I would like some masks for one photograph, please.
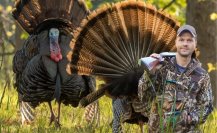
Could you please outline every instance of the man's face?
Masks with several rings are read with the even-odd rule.
[[[176,40],[176,44],[177,52],[180,56],[185,57],[191,57],[191,56],[194,51],[195,50],[197,41],[196,40],[189,32],[184,32],[179,36],[177,36]]]

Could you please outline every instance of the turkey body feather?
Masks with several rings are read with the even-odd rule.
[[[45,30],[36,36],[36,35],[31,36],[26,42],[23,48],[15,54],[14,63],[14,70],[19,76],[19,80],[18,92],[22,94],[22,98],[24,101],[32,103],[32,106],[35,107],[41,102],[50,101],[54,99],[55,84],[56,83],[57,73],[60,73],[61,81],[61,85],[62,95],[61,102],[64,97],[64,103],[68,104],[71,103],[71,105],[76,106],[79,100],[79,95],[80,97],[88,94],[89,88],[85,82],[86,82],[83,77],[75,74],[71,75],[67,74],[66,70],[66,66],[68,62],[66,58],[65,53],[70,49],[68,45],[72,37],[70,34],[64,35],[66,34],[60,34],[60,46],[62,50],[63,55],[63,59],[57,63],[49,58],[49,42],[48,31]]]
[[[82,23],[81,28],[79,28],[74,32],[75,36],[70,45],[72,50],[68,55],[68,60],[72,63],[67,66],[68,73],[74,73],[88,75],[95,75],[104,80],[106,84],[102,91],[102,95],[106,93],[116,97],[121,96],[130,96],[137,95],[137,91],[138,81],[145,69],[138,65],[138,60],[142,57],[148,56],[152,53],[159,53],[165,51],[175,51],[175,45],[176,32],[179,27],[179,24],[169,16],[161,11],[157,11],[153,6],[145,4],[144,2],[131,0],[129,1],[120,2],[112,5],[106,5],[92,12]],[[94,92],[94,97],[101,95]],[[95,99],[91,95],[89,99]],[[90,43],[93,45],[88,45]]]
[[[95,90],[95,78],[88,76],[83,76],[75,74],[70,75],[66,71],[66,67],[68,63],[67,56],[68,52],[70,52],[70,42],[72,38],[72,31],[80,25],[82,19],[83,19],[89,14],[89,10],[86,8],[85,3],[81,0],[15,0],[15,7],[13,10],[13,16],[16,20],[30,35],[28,39],[25,42],[22,49],[17,51],[13,60],[13,69],[16,74],[16,84],[19,95],[20,107],[26,119],[27,117],[26,112],[32,112],[29,107],[36,107],[43,102],[48,102],[51,113],[51,122],[56,119],[52,110],[51,103],[50,103],[54,98],[59,102],[57,124],[59,124],[60,102],[77,108],[80,99]]]

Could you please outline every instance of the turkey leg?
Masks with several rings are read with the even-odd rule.
[[[51,102],[48,102],[49,107],[51,115],[50,117],[50,121],[49,126],[51,125],[53,121],[57,121],[56,120],[56,118],[53,111],[52,107]],[[56,123],[57,122],[55,122],[55,123]]]
[[[60,121],[60,112],[61,102],[58,102],[58,114],[55,124],[56,127],[60,127],[61,126]]]

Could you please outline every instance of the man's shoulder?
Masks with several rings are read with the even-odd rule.
[[[198,61],[195,61],[195,63],[197,67],[196,66],[193,72],[197,74],[199,75],[197,76],[206,75],[208,72],[200,65],[202,64]]]
[[[191,69],[190,67],[191,70],[190,71],[199,76],[205,75],[209,73],[202,67],[201,63],[197,60],[193,59],[193,65],[190,65]],[[163,65],[161,66],[164,66],[160,69],[169,69],[173,70],[175,66],[176,62],[175,61],[175,57],[171,57],[173,58],[165,58],[164,62],[162,63]]]
[[[209,73],[205,70],[205,69],[200,66],[201,67],[196,67],[194,71],[195,74],[199,76],[205,75]]]

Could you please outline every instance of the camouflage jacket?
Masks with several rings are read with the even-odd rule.
[[[211,113],[213,109],[212,100],[212,92],[209,75],[201,66],[199,62],[194,59],[193,58],[183,73],[181,73],[178,71],[175,57],[174,57],[163,62],[161,67],[154,73],[156,74],[150,75],[146,71],[140,79],[138,89],[138,97],[143,104],[148,104],[147,102],[153,101],[150,103],[152,104],[150,114],[144,113],[143,114],[149,115],[149,123],[148,121],[149,128],[149,132],[164,132],[162,131],[171,132],[187,132],[194,131],[196,126],[201,123],[205,122],[207,116]]]

